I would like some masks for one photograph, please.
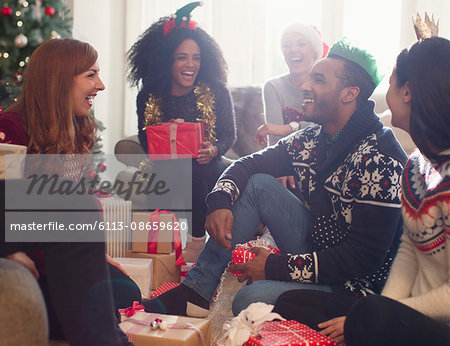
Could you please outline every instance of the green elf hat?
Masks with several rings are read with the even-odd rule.
[[[375,58],[370,53],[363,49],[359,48],[355,46],[345,37],[333,44],[329,51],[327,56],[333,55],[338,56],[351,61],[357,64],[363,68],[369,75],[376,86],[380,83],[384,76],[378,70],[377,64]]]
[[[192,11],[197,7],[202,5],[202,1],[195,1],[197,2],[192,2],[188,4],[177,10],[165,24],[164,27],[164,36],[176,28],[186,28],[192,30],[196,30],[197,26],[196,22],[190,19]]]

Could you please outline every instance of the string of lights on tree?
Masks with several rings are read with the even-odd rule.
[[[0,0],[0,111],[15,101],[19,94],[25,68],[32,53],[41,43],[50,38],[66,37],[71,36],[72,22],[69,9],[63,0]]]

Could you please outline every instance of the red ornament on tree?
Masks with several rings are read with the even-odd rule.
[[[52,6],[47,6],[45,10],[45,14],[49,16],[53,16],[55,13],[55,8],[51,7]]]
[[[6,6],[2,8],[1,12],[4,17],[8,17],[12,15],[13,11],[11,7]]]
[[[22,81],[23,79],[23,74],[19,72],[15,73],[14,72],[13,79],[14,77],[14,82],[16,82],[17,83]]]

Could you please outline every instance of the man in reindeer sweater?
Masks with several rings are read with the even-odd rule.
[[[236,314],[253,302],[260,301],[273,304],[281,293],[295,289],[307,289],[348,292],[353,295],[364,295],[381,291],[397,249],[401,232],[400,176],[407,158],[391,131],[383,126],[374,112],[374,102],[367,100],[381,79],[374,59],[370,54],[343,40],[332,45],[327,57],[313,67],[309,80],[301,87],[304,94],[304,119],[316,124],[283,138],[275,145],[235,162],[225,171],[208,197],[208,216],[205,226],[211,237],[194,267],[180,286],[144,304],[149,311],[202,317],[207,315],[210,301],[231,258],[231,253],[236,245],[251,240],[261,222],[268,226],[281,252],[281,256],[273,255],[261,248],[255,250],[256,256],[250,263],[233,265],[230,269],[244,272],[238,279],[250,283],[239,291],[233,303],[233,313]],[[283,187],[275,178],[294,175],[300,193],[296,196]]]

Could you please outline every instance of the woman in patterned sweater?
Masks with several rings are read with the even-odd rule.
[[[386,98],[392,113],[393,125],[408,131],[419,149],[410,158],[402,176],[402,206],[405,226],[401,244],[382,294],[359,299],[352,305],[352,300],[316,292],[292,291],[281,297],[277,303],[278,310],[287,310],[287,302],[294,316],[284,316],[311,323],[311,315],[316,314],[316,324],[320,318],[330,318],[346,312],[347,317],[338,317],[318,325],[328,335],[340,342],[344,341],[342,333],[345,329],[345,344],[350,345],[449,345],[450,338],[450,303],[450,124],[449,120],[450,98],[450,41],[443,38],[434,37],[417,42],[408,50],[403,50],[398,57],[396,66],[390,78],[390,85]],[[306,317],[306,311],[312,312]],[[320,305],[314,306],[319,301]]]

